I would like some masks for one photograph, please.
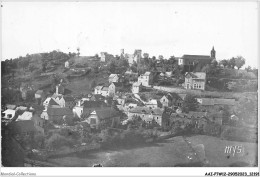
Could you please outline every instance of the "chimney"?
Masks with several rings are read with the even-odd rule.
[[[56,88],[56,94],[59,94],[59,90],[58,92],[59,89],[57,85]]]

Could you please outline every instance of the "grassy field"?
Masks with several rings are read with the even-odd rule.
[[[186,142],[182,136],[172,138],[159,143],[127,149],[121,149],[106,151],[102,151],[74,154],[64,157],[49,159],[49,161],[58,164],[61,166],[91,166],[94,164],[100,163],[104,166],[111,167],[115,166],[120,167],[135,167],[140,166],[163,167],[173,167],[177,165],[184,164],[188,166],[192,163],[196,162],[205,158],[208,162],[207,166],[217,167],[228,166],[254,166],[257,158],[257,144],[253,143],[246,143],[222,140],[218,138],[200,135],[197,136],[187,137]],[[225,154],[225,146],[240,145],[245,149],[242,154]],[[200,147],[204,145],[205,150],[199,149],[196,150],[196,147]],[[197,155],[193,155],[195,151]]]

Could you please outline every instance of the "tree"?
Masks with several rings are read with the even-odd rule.
[[[32,72],[36,69],[37,69],[35,65],[30,64],[29,67],[30,72]]]
[[[78,46],[77,51],[78,51],[77,54],[79,58],[80,52],[80,48]]]
[[[112,73],[114,73],[116,69],[116,65],[114,60],[111,60],[109,64],[108,65],[109,71]]]
[[[227,63],[228,68],[230,68],[234,69],[234,68],[236,65],[236,60],[233,56],[229,61],[228,59],[228,65]]]
[[[134,60],[134,63],[130,66],[132,67],[130,67],[132,71],[136,73],[137,71],[137,64]]]
[[[216,68],[218,64],[217,60],[213,59],[215,60],[212,60],[211,65],[212,67]]]
[[[249,66],[244,69],[248,72],[252,71],[252,70],[251,66]]]
[[[208,64],[202,68],[201,71],[206,73],[207,74],[210,72],[211,68],[212,67]]]
[[[45,72],[46,70],[47,63],[45,62],[43,62],[42,65],[42,71]]]
[[[196,111],[198,107],[198,103],[194,96],[190,95],[187,95],[184,100],[183,102],[182,109],[184,112],[195,111]]]
[[[143,57],[148,59],[149,58],[149,54],[147,53],[145,53],[144,52]]]
[[[164,59],[163,55],[159,55],[158,59],[159,57],[159,60],[163,60]]]
[[[235,65],[238,69],[239,70],[245,63],[245,59],[241,56],[237,56],[239,57],[235,58]]]
[[[94,81],[93,79],[90,85],[90,89],[93,89],[96,85],[95,79]]]
[[[129,66],[128,60],[124,59],[122,59],[118,61],[117,66],[119,68],[127,69]]]

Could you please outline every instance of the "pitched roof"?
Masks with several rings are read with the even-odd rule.
[[[98,95],[93,95],[93,97],[97,100],[103,100],[105,97],[101,95],[97,94]]]
[[[110,77],[110,79],[115,77],[119,75],[117,74],[110,74],[109,79]]]
[[[17,106],[15,110],[24,110],[24,111],[28,109],[27,107],[23,106],[19,106],[18,108]]]
[[[173,98],[172,97],[170,94],[169,94],[162,96],[161,100],[163,97],[164,97],[168,99],[170,101],[172,101]]]
[[[11,134],[18,134],[30,132],[36,131],[35,126],[34,128],[34,124],[32,120],[27,120],[23,121],[17,121],[11,122],[8,126],[9,131],[10,129]]]
[[[197,79],[201,79],[205,80],[206,78],[206,73],[204,72],[188,72],[185,74],[185,78],[188,74],[191,75],[192,78]]]
[[[70,96],[65,96],[67,97],[63,97],[65,101],[75,101],[75,99],[74,98]]]
[[[152,73],[147,71],[142,75],[147,76],[148,76]]]
[[[16,107],[16,105],[7,104],[7,106],[6,104],[7,109],[10,109],[14,110]]]
[[[105,107],[107,108],[103,108],[95,109],[96,113],[100,120],[101,119],[111,118],[114,117],[119,116],[119,112],[115,110],[116,109],[109,107]]]
[[[107,105],[103,102],[105,101],[101,101],[97,100],[99,101],[85,101],[83,104],[84,107],[87,108],[98,108],[104,106],[105,106]]]
[[[43,95],[41,94],[43,94],[43,90],[37,90],[35,94]]]
[[[153,104],[151,105],[157,105],[158,103],[159,102],[155,99],[151,99],[148,103],[145,104],[149,105]]]
[[[161,115],[162,115],[163,111],[162,109],[158,108],[151,109],[146,107],[142,107],[136,106],[138,107],[133,108],[130,110],[128,111],[132,113],[146,114]]]
[[[100,90],[104,91],[108,91],[109,90],[107,86],[105,86]]]
[[[21,115],[20,114],[16,120],[17,121],[31,120],[33,116],[32,112],[26,111]]]
[[[138,87],[142,84],[138,82],[134,82],[132,85],[132,86],[137,87]]]
[[[201,60],[211,60],[212,58],[210,56],[206,55],[186,55],[186,54],[182,56],[181,59],[186,59]]]
[[[59,105],[53,98],[49,97],[43,102],[49,105]]]
[[[102,86],[96,86],[95,89],[100,90],[104,87]]]
[[[16,111],[11,109],[8,109],[3,112],[3,113],[7,114],[5,115],[12,114],[14,116]]]
[[[177,94],[182,98],[180,99],[184,100],[187,95],[188,94]]]
[[[68,116],[72,116],[73,115],[72,111],[68,108],[62,107],[64,108],[48,108],[47,110],[47,114],[50,116],[64,116],[64,115]]]

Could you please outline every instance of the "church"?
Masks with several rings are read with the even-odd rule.
[[[216,60],[216,52],[214,48],[214,45],[211,51],[211,55],[186,55],[186,54],[179,58],[178,61],[178,65],[181,65],[185,67],[189,67],[193,66],[192,67],[199,64],[201,67],[211,63],[215,58]]]

